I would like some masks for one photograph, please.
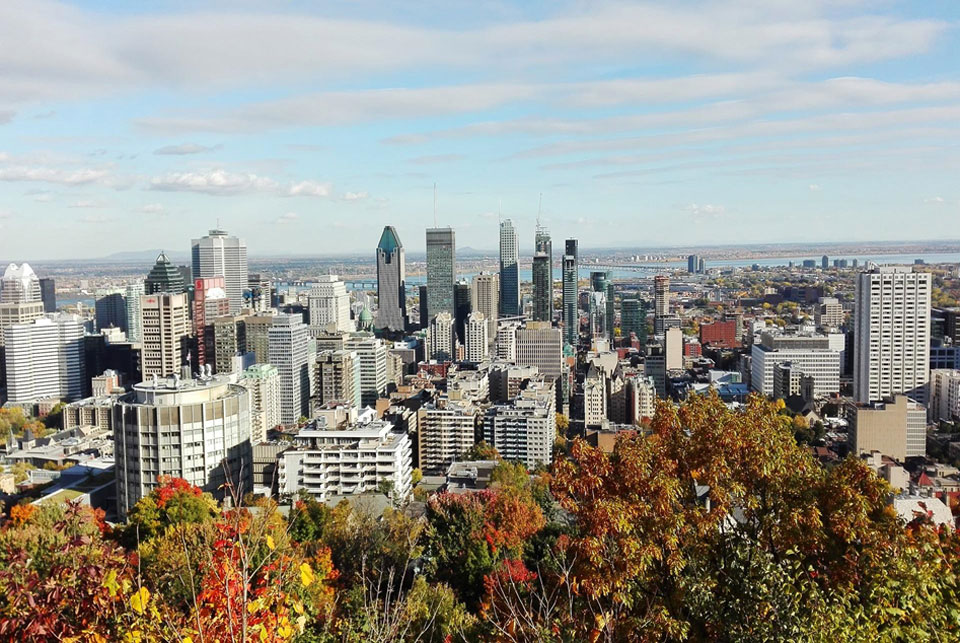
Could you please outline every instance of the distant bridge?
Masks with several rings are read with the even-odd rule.
[[[643,273],[655,273],[671,271],[680,269],[678,265],[658,264],[582,264],[578,267],[582,270],[597,271],[611,270],[612,271],[623,271]]]

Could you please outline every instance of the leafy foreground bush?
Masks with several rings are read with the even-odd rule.
[[[730,411],[716,398],[694,398],[679,407],[661,404],[648,436],[624,434],[610,456],[576,440],[547,476],[523,477],[516,465],[501,463],[493,489],[468,495],[439,494],[431,498],[421,519],[391,509],[381,516],[304,500],[285,519],[270,500],[223,512],[209,496],[179,480],[167,480],[132,510],[126,524],[112,531],[97,513],[81,506],[14,507],[0,532],[0,639],[30,641],[299,641],[303,642],[416,641],[442,643],[458,641],[946,641],[960,638],[960,602],[957,591],[958,539],[950,532],[936,530],[923,515],[905,526],[889,507],[887,484],[854,458],[825,470],[796,444],[790,427],[775,405],[753,398],[744,411]]]

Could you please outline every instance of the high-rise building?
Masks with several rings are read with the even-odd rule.
[[[563,369],[563,341],[561,331],[557,328],[553,328],[549,322],[528,322],[524,327],[519,329],[516,334],[516,364],[521,365],[529,365],[536,366],[541,374],[554,381],[561,376]]]
[[[589,328],[590,339],[604,338],[608,336],[608,326],[613,322],[607,318],[607,307],[606,294],[601,291],[592,291],[589,293],[588,306]]]
[[[644,302],[638,298],[635,297],[631,298],[626,298],[621,300],[621,336],[628,337],[633,332],[642,345],[646,343],[646,306]]]
[[[466,340],[465,330],[466,321],[472,310],[472,289],[470,283],[465,280],[459,280],[455,286],[455,312],[454,319],[457,339],[461,344],[465,344]]]
[[[491,406],[486,412],[484,420],[484,440],[496,449],[505,460],[522,462],[529,470],[541,466],[549,466],[552,462],[552,450],[556,435],[555,393],[553,383],[542,378],[531,379],[512,403]]]
[[[5,346],[5,334],[7,329],[14,324],[26,324],[43,317],[44,313],[43,303],[39,301],[34,302],[14,303],[0,303],[0,347]]]
[[[56,299],[56,293],[55,280],[52,278],[40,278],[39,282],[41,294],[41,299],[44,305],[44,312],[49,313],[56,312],[57,308]]]
[[[440,362],[456,360],[456,337],[454,319],[449,313],[441,312],[432,318],[429,325],[427,341],[428,351],[428,359]]]
[[[208,236],[192,240],[191,250],[192,258],[192,279],[222,276],[225,280],[225,290],[230,303],[230,312],[237,313],[244,307],[244,292],[249,286],[249,281],[246,244],[244,240],[229,235],[225,230],[210,230]]]
[[[578,243],[576,239],[567,239],[565,243],[565,251],[562,262],[563,293],[563,319],[565,343],[574,347],[578,344],[579,328],[579,280]]]
[[[377,248],[377,269],[378,307],[376,327],[396,331],[402,331],[406,329],[407,318],[405,272],[405,253],[394,226],[385,226]]]
[[[280,405],[280,422],[285,425],[295,424],[301,416],[309,415],[310,378],[308,370],[308,348],[309,338],[307,326],[303,323],[301,315],[291,314],[282,314],[274,317],[268,331],[269,345],[269,363],[277,368],[279,373],[281,398]]]
[[[428,300],[428,290],[426,285],[420,285],[418,288],[418,302],[419,324],[420,329],[426,329],[429,323]]]
[[[360,403],[364,406],[375,406],[377,399],[386,393],[387,383],[387,348],[383,341],[368,333],[357,333],[349,336],[345,339],[343,349],[355,352],[359,358],[360,370]]]
[[[231,490],[241,496],[251,490],[252,476],[250,396],[246,388],[222,379],[181,380],[172,377],[135,384],[132,392],[120,398],[113,407],[114,447],[118,514],[122,517],[141,499],[158,486],[158,478],[163,475],[181,478],[221,499]]]
[[[246,354],[247,350],[246,322],[249,317],[248,315],[224,315],[213,320],[212,325],[214,344],[213,364],[216,374],[228,374],[234,372],[234,358]],[[267,351],[270,346],[267,342]]]
[[[602,426],[607,420],[607,402],[606,375],[592,363],[588,369],[583,385],[584,397],[584,421],[586,426],[591,427]]]
[[[0,282],[0,303],[12,304],[34,302],[43,302],[39,279],[27,262],[20,265],[10,263],[6,268]]]
[[[189,305],[186,293],[171,294],[170,293],[148,294],[141,297],[142,341],[142,377],[147,378],[154,375],[161,377],[178,374],[188,355],[190,332]]]
[[[181,274],[177,267],[172,264],[165,254],[161,252],[149,273],[145,281],[145,294],[149,295],[161,293],[179,294],[185,292],[185,283]]]
[[[276,318],[275,315],[264,314],[247,317],[245,321],[246,345],[246,351],[254,353],[255,362],[259,364],[264,363],[269,363],[269,330]]]
[[[193,328],[196,339],[196,347],[197,365],[215,364],[216,347],[213,321],[230,313],[230,302],[226,294],[224,276],[198,278],[194,280],[193,315]]]
[[[350,296],[344,283],[335,275],[324,275],[319,277],[308,297],[308,302],[311,334],[315,336],[322,332],[332,333],[351,332],[355,330],[354,324],[350,317]]]
[[[753,344],[751,355],[751,385],[753,389],[766,395],[773,395],[775,391],[775,368],[779,363],[790,362],[793,369],[814,379],[814,394],[818,397],[824,397],[839,392],[841,363],[839,352],[832,348],[830,337],[822,335],[777,335],[767,332],[763,332],[760,341]]]
[[[517,235],[513,223],[509,218],[500,222],[500,275],[499,280],[500,292],[498,313],[505,317],[516,316],[520,314],[519,275],[519,252]],[[490,319],[486,311],[482,312]]]
[[[472,311],[479,312],[485,316],[488,326],[488,339],[492,342],[496,336],[497,328],[497,322],[501,308],[499,299],[501,292],[500,288],[499,275],[481,272],[473,277],[471,293],[471,305]]]
[[[683,331],[679,328],[667,328],[664,333],[664,345],[665,367],[668,371],[673,370],[678,370],[683,368]]]
[[[451,463],[464,455],[476,442],[476,418],[479,411],[470,403],[450,401],[442,397],[438,402],[426,404],[422,409],[424,414],[419,429],[419,459],[422,471],[430,476],[444,473]]]
[[[332,402],[345,403],[354,407],[360,407],[360,376],[361,366],[356,352],[343,350],[323,351],[317,354],[316,367],[317,371],[315,400],[318,405],[328,404]]]
[[[487,359],[489,352],[488,324],[484,314],[478,311],[470,314],[467,321],[465,332],[466,336],[465,347],[466,360],[479,363]]]
[[[655,304],[654,317],[654,333],[661,334],[664,329],[664,319],[670,315],[670,280],[668,276],[664,275],[658,275],[654,277],[654,300]]]
[[[829,259],[827,255],[823,255],[821,259],[821,268],[825,270],[829,267]]]
[[[453,316],[455,312],[454,307],[454,285],[456,281],[455,232],[451,227],[444,228],[427,228],[426,233],[427,288],[427,300],[428,320],[442,312],[446,312]]]
[[[245,302],[249,308],[257,312],[265,312],[271,308],[272,304],[272,283],[269,278],[259,273],[249,273],[248,278],[248,283],[249,299]]]
[[[55,313],[24,324],[15,324],[7,328],[5,337],[6,371],[8,401],[12,403],[25,403],[47,398],[59,398],[76,399],[82,397],[86,382],[84,354],[84,328],[81,319],[75,315]]]
[[[848,429],[848,440],[852,453],[858,456],[876,451],[901,462],[910,457],[926,455],[926,409],[903,395],[895,395],[880,401],[850,404],[845,407]]]
[[[844,325],[844,313],[842,305],[836,297],[820,297],[816,307],[814,316],[817,327],[823,329],[837,329]]]
[[[144,283],[140,282],[129,284],[125,287],[125,297],[127,328],[126,332],[128,341],[139,344],[142,340],[141,298],[145,293]]]
[[[498,325],[496,339],[496,356],[498,360],[511,363],[517,363],[517,333],[522,323],[515,321],[501,322]]]
[[[553,283],[552,242],[549,232],[538,223],[535,235],[535,249],[532,268],[534,313],[532,318],[536,321],[552,321],[553,315]]]
[[[267,441],[268,432],[281,424],[280,411],[280,379],[278,369],[270,364],[256,364],[246,369],[241,375],[238,383],[250,392],[251,441],[254,445]]]
[[[858,275],[855,302],[854,393],[856,401],[864,403],[880,400],[901,393],[920,403],[925,403],[929,377],[931,273],[913,272],[908,268],[896,267],[881,267]]]
[[[929,417],[932,422],[951,422],[960,419],[960,370],[935,369],[930,372],[930,392]]]
[[[95,293],[95,316],[97,329],[115,327],[126,333],[128,328],[125,294],[126,288],[110,288],[108,289],[98,289]]]
[[[701,272],[700,267],[702,263],[702,259],[696,254],[690,254],[687,259],[687,271],[692,274]]]

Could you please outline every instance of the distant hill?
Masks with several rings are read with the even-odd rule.
[[[128,251],[123,251],[114,253],[101,258],[105,261],[111,261],[135,263],[137,262],[154,263],[162,249],[150,249],[152,250]],[[185,263],[190,261],[190,255],[186,252],[180,252],[167,250],[163,250],[172,263]]]

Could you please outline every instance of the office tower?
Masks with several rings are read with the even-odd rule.
[[[565,251],[562,262],[562,268],[563,290],[562,294],[564,335],[565,343],[572,346],[577,346],[579,334],[579,276],[578,253],[578,243],[576,239],[567,239],[565,243]]]
[[[552,462],[552,450],[556,434],[555,392],[552,383],[541,378],[531,380],[512,403],[491,406],[485,414],[483,431],[484,439],[488,444],[496,448],[501,457],[509,461],[519,461],[531,470],[539,466],[549,466]]]
[[[269,431],[274,429],[281,424],[280,413],[280,378],[278,369],[270,364],[255,364],[242,372],[238,383],[250,392],[251,442],[255,444],[266,442]]]
[[[394,331],[405,331],[407,321],[405,271],[405,251],[393,226],[384,226],[377,249],[377,278],[378,300],[377,327]]]
[[[240,497],[251,489],[252,477],[250,396],[246,388],[218,378],[180,381],[178,377],[137,383],[132,392],[119,398],[113,408],[114,448],[116,479],[117,509],[121,519],[141,499],[158,486],[158,477],[163,475],[181,478],[221,499],[233,490]]]
[[[823,255],[821,259],[821,268],[825,270],[829,267],[829,259],[827,255]]]
[[[480,312],[472,312],[468,318],[466,326],[466,337],[465,346],[466,360],[479,363],[487,359],[489,352],[488,324],[485,315]]]
[[[192,240],[192,280],[221,276],[225,279],[225,290],[230,303],[230,312],[238,313],[244,305],[244,291],[248,288],[249,282],[247,259],[247,248],[244,240],[231,236],[224,230],[210,230],[208,236]]]
[[[534,321],[552,321],[553,315],[553,284],[552,241],[548,231],[538,223],[535,234],[535,249],[533,263],[533,281]]]
[[[57,308],[56,299],[56,293],[55,280],[52,278],[40,278],[39,283],[41,294],[41,299],[44,305],[44,313],[51,313],[56,312]]]
[[[702,269],[703,261],[700,256],[695,254],[690,254],[687,259],[687,271],[692,274],[699,273],[703,271]]]
[[[664,338],[665,367],[668,371],[673,370],[678,370],[683,368],[683,331],[679,328],[669,328],[665,329]]]
[[[250,317],[246,315],[225,315],[212,320],[212,329],[214,340],[213,364],[216,374],[228,374],[234,372],[234,358],[246,354],[247,350],[246,321]],[[267,342],[267,352],[270,346]]]
[[[960,419],[960,370],[935,369],[930,372],[930,392],[929,417],[932,422],[950,422]]]
[[[668,276],[664,275],[658,275],[654,277],[654,299],[655,303],[654,318],[654,330],[655,334],[659,334],[663,333],[664,327],[664,319],[670,315],[670,280]]]
[[[344,342],[344,350],[355,352],[359,358],[360,370],[360,390],[359,394],[360,402],[363,406],[375,406],[377,399],[386,393],[387,381],[387,347],[383,342],[372,335],[359,333],[347,337]]]
[[[919,403],[925,403],[929,374],[931,278],[930,273],[916,272],[900,267],[882,267],[857,275],[855,306],[854,394],[857,402],[871,402],[902,393]]]
[[[818,304],[815,309],[815,323],[818,328],[827,329],[837,329],[843,326],[844,318],[844,313],[843,308],[838,299],[834,297],[820,297]]]
[[[257,315],[246,318],[245,322],[246,344],[246,351],[254,353],[255,363],[269,363],[269,330],[276,318],[276,315]]]
[[[500,304],[501,287],[500,286],[500,275],[481,272],[473,277],[471,293],[471,305],[472,311],[479,312],[485,316],[488,326],[488,339],[493,340],[496,336],[499,313],[502,308]]]
[[[646,304],[637,297],[621,299],[621,335],[626,338],[630,337],[630,333],[634,333],[641,344],[645,344],[646,336]]]
[[[39,280],[29,264],[25,263],[19,265],[10,263],[6,268],[0,282],[0,303],[10,304],[36,302],[43,302]]]
[[[505,317],[510,317],[520,315],[519,273],[519,258],[518,239],[513,223],[509,218],[500,222],[500,273],[499,280],[500,292],[498,313]],[[482,311],[490,320],[490,316],[486,311]]]
[[[432,318],[429,325],[427,341],[428,349],[428,359],[440,362],[456,360],[456,339],[454,319],[449,313],[442,312]]]
[[[459,459],[475,444],[476,418],[478,411],[471,403],[452,401],[442,398],[438,402],[425,404],[421,410],[423,414],[419,432],[419,457],[421,468],[426,475],[439,475],[444,473],[452,462]]]
[[[444,228],[427,228],[426,233],[427,288],[427,308],[428,320],[442,312],[447,312],[454,316],[454,286],[456,279],[455,232],[451,227]]]
[[[44,307],[42,301],[33,301],[35,302],[13,303],[0,303],[0,347],[5,346],[5,334],[9,327],[15,324],[23,324],[30,323],[44,316]]]
[[[161,293],[179,294],[185,292],[185,283],[180,272],[169,260],[162,251],[158,256],[154,266],[150,271],[145,281],[145,294],[149,295]]]
[[[608,334],[608,326],[610,322],[607,317],[607,307],[606,294],[603,292],[593,291],[589,293],[588,305],[589,331],[591,340],[599,338],[605,338]]]
[[[230,314],[230,303],[225,290],[225,279],[221,276],[216,277],[198,278],[194,280],[193,315],[193,329],[196,337],[197,355],[197,365],[204,365],[215,362],[215,333],[212,325],[214,319]]]
[[[125,296],[126,290],[119,288],[111,288],[109,289],[98,289],[95,293],[95,316],[97,329],[114,327],[126,332],[128,327]]]
[[[141,297],[145,294],[144,283],[137,282],[126,286],[124,290],[126,320],[127,324],[126,334],[128,341],[138,343],[142,341]]]
[[[427,309],[428,302],[427,287],[426,285],[420,285],[418,288],[418,303],[419,325],[420,329],[427,329],[429,322],[429,313]]]
[[[898,394],[879,401],[849,404],[845,408],[848,427],[848,443],[853,454],[857,456],[875,451],[901,462],[910,457],[921,457],[926,455],[926,437],[927,415],[923,406],[912,401],[907,396]]]
[[[466,321],[472,310],[472,291],[470,283],[465,280],[460,280],[455,285],[455,312],[454,319],[457,339],[461,344],[465,344],[465,329]]]
[[[333,402],[345,403],[354,407],[360,407],[360,375],[361,367],[358,354],[352,351],[342,350],[324,351],[317,354],[316,365],[316,382],[315,401],[319,406]]]
[[[702,257],[698,257],[698,272],[702,274],[706,273],[705,265],[705,261]]]
[[[16,404],[32,402],[47,398],[59,398],[76,399],[82,397],[86,384],[84,353],[84,327],[81,319],[75,315],[55,313],[47,317],[41,317],[29,323],[12,325],[7,329],[5,339],[6,367],[8,402]]]
[[[547,377],[552,381],[560,377],[562,373],[563,355],[563,342],[560,330],[551,326],[549,322],[530,322],[516,332],[516,364],[521,365],[529,365],[536,366],[541,374]]]
[[[606,378],[603,372],[591,363],[586,374],[583,385],[584,397],[584,424],[589,427],[595,427],[603,425],[607,418],[607,401]]]
[[[517,363],[517,332],[521,326],[521,322],[512,321],[510,322],[501,322],[498,326],[496,338],[496,356],[498,360],[513,363]]]
[[[305,492],[318,502],[326,502],[342,496],[376,493],[386,481],[390,487],[388,496],[398,505],[404,503],[412,487],[412,450],[409,436],[396,431],[392,422],[376,419],[371,413],[365,413],[355,422],[348,421],[341,425],[326,422],[324,418],[318,418],[298,432],[293,446],[277,454],[278,493],[294,496]]]
[[[355,330],[354,324],[350,317],[350,296],[346,289],[346,285],[335,275],[324,275],[319,277],[308,297],[308,303],[311,334],[315,336],[321,332],[333,333],[350,332]]]
[[[269,346],[269,363],[279,370],[281,398],[280,411],[281,424],[290,425],[297,423],[298,419],[309,414],[310,378],[308,371],[308,348],[309,338],[307,326],[302,322],[302,316],[294,314],[283,314],[275,316],[268,330]]]
[[[247,285],[249,293],[249,298],[245,302],[246,306],[256,312],[265,312],[272,307],[272,283],[270,279],[261,273],[249,273]]]
[[[824,397],[839,392],[841,364],[840,353],[832,347],[830,337],[823,335],[778,335],[768,332],[762,332],[760,342],[753,343],[751,355],[751,385],[753,389],[766,395],[774,395],[775,368],[779,363],[790,362],[795,370],[814,378],[814,394],[818,397]]]
[[[142,377],[147,378],[154,375],[162,377],[181,373],[181,368],[188,356],[190,333],[189,305],[186,293],[174,294],[162,293],[145,295],[141,298],[142,338]]]

